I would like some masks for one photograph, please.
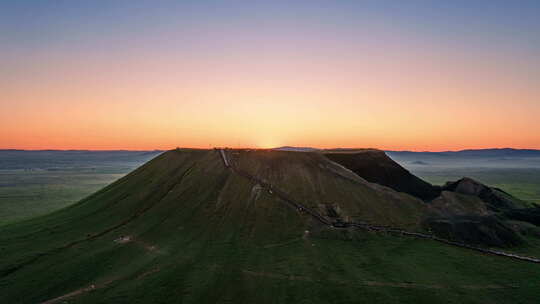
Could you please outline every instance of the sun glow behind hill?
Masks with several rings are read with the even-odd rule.
[[[540,50],[537,43],[539,6],[533,3],[516,5],[490,4],[489,13],[481,3],[462,6],[422,5],[408,1],[391,5],[378,2],[320,2],[224,3],[180,3],[164,7],[143,1],[134,6],[123,4],[73,3],[33,5],[21,2],[0,4],[0,61],[2,65],[0,99],[0,148],[53,149],[170,149],[177,145],[207,148],[212,146],[263,147],[294,145],[321,147],[369,146],[390,150],[439,150],[495,147],[540,148],[540,129],[538,101]]]

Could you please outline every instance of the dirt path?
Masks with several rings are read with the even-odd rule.
[[[498,285],[494,284],[482,285],[468,285],[446,286],[438,284],[426,284],[410,282],[397,282],[365,281],[353,281],[329,279],[329,281],[340,284],[353,285],[360,285],[378,287],[410,288],[431,289],[446,289],[450,288],[473,289],[477,290],[488,289],[498,289],[519,288],[518,286],[512,285]],[[247,270],[241,271],[246,275],[260,277],[266,277],[274,279],[295,281],[316,282],[321,280],[315,280],[307,276],[300,276],[288,275],[266,272],[259,272]]]
[[[155,273],[159,272],[161,269],[161,267],[154,267],[149,270],[138,275],[134,277],[132,276],[127,276],[129,277],[111,279],[102,283],[98,284],[92,284],[87,287],[84,287],[68,293],[60,296],[40,303],[41,304],[53,304],[61,302],[80,295],[100,289],[106,287],[112,283],[117,281],[124,280],[129,280],[134,279],[138,280]]]
[[[40,303],[43,304],[54,304],[80,295],[89,292],[94,291],[101,288],[103,288],[116,280],[110,280],[100,284],[92,284],[87,287],[81,288],[71,292],[55,298],[42,302]]]
[[[124,244],[129,243],[135,244],[141,247],[147,251],[150,252],[161,252],[156,245],[153,245],[144,241],[138,239],[132,236],[121,236],[113,241],[116,243],[120,244]]]
[[[96,288],[95,285],[91,285],[91,286],[84,288],[79,289],[75,291],[69,293],[56,298],[51,299],[44,302],[41,302],[41,304],[52,304],[57,303],[63,300],[66,300],[70,298],[93,290]]]
[[[268,248],[272,248],[277,247],[291,245],[289,244],[295,243],[303,239],[304,238],[297,238],[285,242],[272,244],[268,244],[263,246],[263,248],[267,249]]]

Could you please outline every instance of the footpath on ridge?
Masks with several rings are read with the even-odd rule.
[[[477,251],[482,253],[511,258],[513,259],[535,263],[540,263],[540,259],[513,254],[496,250],[473,246],[440,238],[433,235],[407,231],[396,228],[353,222],[333,222],[326,218],[316,211],[304,205],[289,198],[287,194],[268,183],[234,166],[230,159],[228,158],[226,149],[219,148],[215,148],[220,155],[225,167],[229,169],[236,174],[245,178],[259,185],[269,193],[277,197],[284,202],[290,207],[294,208],[300,212],[305,212],[311,215],[314,219],[327,226],[339,229],[343,229],[351,227],[378,232],[384,232],[393,235],[399,235],[432,240],[449,245]]]

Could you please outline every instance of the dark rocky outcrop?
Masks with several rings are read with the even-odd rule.
[[[455,192],[457,193],[475,196],[479,198],[486,203],[488,208],[493,211],[505,210],[515,208],[519,208],[523,206],[522,202],[518,200],[502,190],[501,189],[489,187],[477,181],[470,178],[465,177],[457,181],[447,183],[442,188],[442,190]]]

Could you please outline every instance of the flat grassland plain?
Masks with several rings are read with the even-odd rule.
[[[160,151],[45,151],[0,150],[0,225],[2,225],[45,214],[72,204],[108,185],[161,153]]]
[[[386,151],[387,155],[417,176],[434,185],[442,185],[448,181],[454,181],[464,177],[469,177],[487,185],[501,189],[520,199],[540,204],[540,151],[534,150],[494,149],[486,150],[468,150],[456,152],[408,152]]]
[[[474,168],[464,168],[460,169],[449,169],[436,172],[428,170],[422,170],[414,169],[409,171],[434,185],[441,185],[450,180],[456,180],[462,177],[470,177],[483,183],[503,190],[520,199],[540,204],[540,169],[530,168],[531,169],[515,168],[504,169]]]

